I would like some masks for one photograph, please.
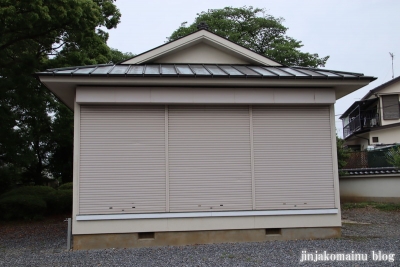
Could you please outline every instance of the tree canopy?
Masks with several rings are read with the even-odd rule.
[[[287,28],[283,26],[284,18],[276,18],[266,13],[265,9],[249,7],[244,6],[240,8],[226,7],[222,9],[209,9],[208,11],[199,13],[192,24],[189,25],[185,22],[167,38],[169,42],[189,34],[197,30],[197,25],[201,22],[205,22],[209,27],[209,31],[225,38],[286,65],[293,66],[316,67],[325,65],[330,56],[320,57],[314,53],[313,54],[300,51],[302,46],[302,42],[286,35]]]
[[[33,76],[35,72],[49,68],[93,64],[99,64],[131,57],[130,53],[125,54],[117,50],[110,49],[107,45],[108,33],[104,30],[115,28],[119,22],[121,14],[114,4],[115,0],[32,0],[28,1],[0,0],[0,121],[2,128],[0,132],[0,193],[16,183],[36,184],[44,184],[49,177],[61,178],[63,183],[72,181],[73,121],[72,112],[62,104]]]

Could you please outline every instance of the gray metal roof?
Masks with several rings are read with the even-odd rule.
[[[111,77],[126,76],[132,77],[136,76],[147,77],[198,77],[249,78],[308,79],[359,79],[376,80],[371,76],[364,76],[363,74],[329,70],[318,69],[299,67],[291,67],[281,66],[277,67],[265,66],[237,65],[198,64],[153,64],[137,65],[119,64],[115,65],[111,64],[98,65],[71,67],[66,68],[48,69],[46,71],[35,73],[40,76],[72,76],[76,77],[81,76],[107,76]]]
[[[339,170],[342,171],[346,173],[346,175],[368,175],[387,174],[400,174],[400,169],[393,167],[381,167],[379,168],[372,168],[352,169],[343,169]]]

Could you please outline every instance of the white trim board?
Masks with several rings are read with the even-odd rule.
[[[216,212],[207,212],[173,213],[160,213],[138,214],[119,214],[97,215],[77,215],[75,219],[78,221],[111,220],[141,219],[148,219],[171,218],[191,218],[214,217],[232,217],[255,216],[271,216],[294,215],[314,215],[337,214],[339,209],[313,209],[311,210],[279,210],[257,211],[238,211]]]
[[[80,104],[291,104],[331,104],[335,103],[335,91],[331,88],[232,88],[190,88],[170,87],[166,88],[160,87],[84,87],[78,86],[76,92],[76,102]]]

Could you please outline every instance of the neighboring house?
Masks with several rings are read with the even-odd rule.
[[[393,202],[400,203],[400,170],[389,163],[387,159],[390,148],[396,146],[400,143],[400,107],[399,103],[400,95],[400,76],[381,85],[370,91],[359,101],[357,101],[340,117],[343,122],[343,134],[346,145],[354,150],[350,155],[347,164],[341,172],[345,174],[340,177],[340,189],[341,201],[345,202],[364,201]]]
[[[340,118],[343,122],[343,136],[345,140],[345,144],[349,147],[355,150],[364,150],[369,147],[384,146],[389,144],[400,143],[400,107],[399,103],[400,97],[400,76],[381,85],[370,91],[359,101],[354,102],[344,113]]]
[[[74,170],[73,235],[74,249],[194,244],[220,242],[261,241],[275,239],[326,238],[340,235],[341,220],[336,151],[334,104],[336,100],[366,85],[376,78],[355,73],[285,66],[205,30],[200,30],[189,35],[146,52],[116,65],[101,65],[47,70],[37,74],[41,81],[62,101],[74,111]]]

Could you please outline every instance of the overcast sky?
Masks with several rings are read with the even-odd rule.
[[[111,30],[108,45],[123,52],[141,53],[163,44],[168,36],[184,22],[192,23],[197,13],[211,9],[217,9],[229,6],[233,7],[252,6],[266,9],[269,14],[275,17],[281,17],[285,19],[284,26],[288,27],[287,35],[301,41],[303,45],[302,51],[330,57],[325,68],[336,70],[362,73],[379,78],[367,86],[337,101],[335,107],[335,115],[341,114],[355,101],[359,100],[370,90],[392,79],[392,72],[390,52],[395,53],[394,66],[395,77],[400,76],[400,0],[394,0],[268,0],[193,0],[150,0],[144,1],[118,0],[116,3],[122,14],[121,22],[116,29]],[[339,135],[342,136],[342,124],[336,115],[336,125]]]

